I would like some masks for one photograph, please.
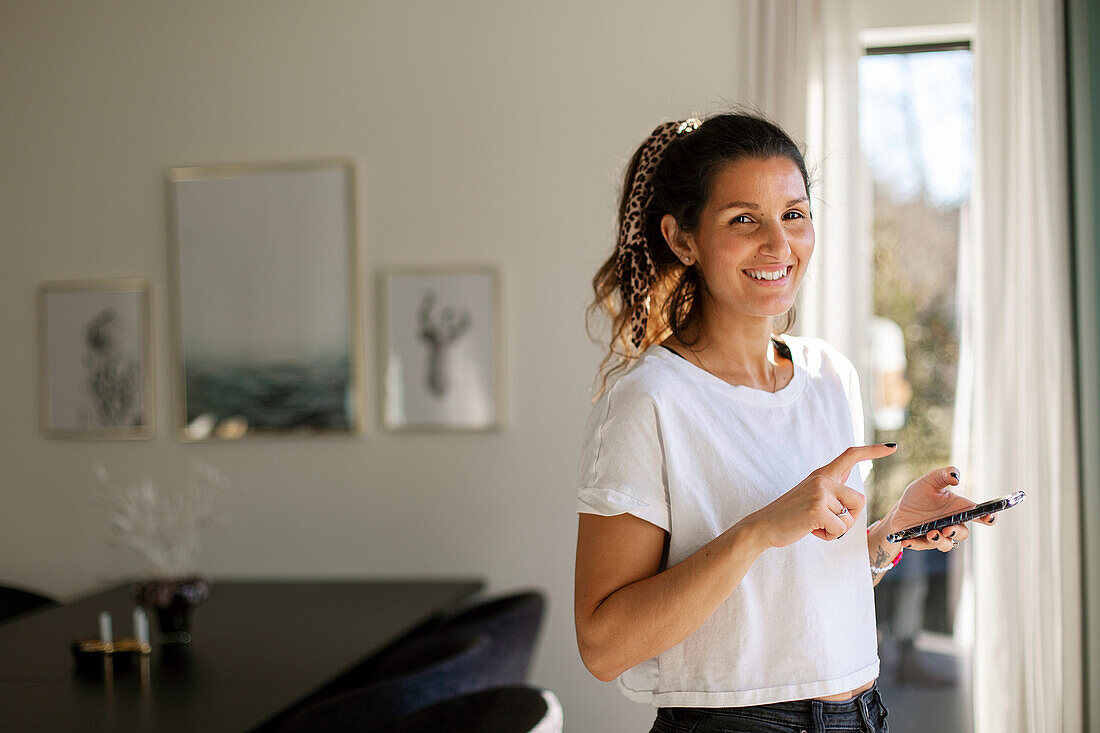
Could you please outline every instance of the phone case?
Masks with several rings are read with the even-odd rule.
[[[985,515],[998,512],[1020,503],[1026,496],[1025,491],[1017,491],[1007,496],[979,504],[970,509],[937,519],[887,535],[887,541],[894,543],[924,535],[931,531],[943,529],[950,526],[964,523]]]

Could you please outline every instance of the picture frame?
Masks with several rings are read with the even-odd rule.
[[[380,273],[381,356],[383,428],[391,432],[485,432],[503,429],[504,383],[500,273],[495,267],[472,265],[468,266],[389,268]]]
[[[175,437],[184,442],[282,437],[347,436],[363,431],[355,181],[354,164],[345,158],[306,161],[199,166],[168,169],[166,176],[175,394]]]
[[[40,388],[40,429],[47,437],[85,439],[149,439],[154,433],[150,289],[145,277],[45,281],[38,287]]]

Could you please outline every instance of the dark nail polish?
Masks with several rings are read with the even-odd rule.
[[[937,541],[941,538],[940,537],[938,533],[934,535],[933,535],[932,539],[933,541]]]
[[[951,472],[950,475],[957,480],[959,480],[959,477],[957,473],[955,472]]]
[[[897,442],[887,442],[882,445],[885,445],[886,447],[893,448],[897,446]]]
[[[950,539],[954,538],[957,532],[958,531],[952,531],[951,533],[946,536]]]

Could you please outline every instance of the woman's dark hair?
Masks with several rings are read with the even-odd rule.
[[[799,168],[809,194],[810,180],[802,152],[790,137],[775,124],[756,114],[732,113],[710,117],[692,132],[678,136],[668,147],[653,174],[651,198],[644,212],[644,238],[656,275],[650,287],[650,314],[643,343],[636,348],[630,338],[630,310],[622,301],[617,268],[618,249],[606,260],[593,279],[594,301],[588,308],[588,316],[601,309],[610,316],[612,328],[609,349],[601,364],[601,393],[610,376],[629,365],[642,351],[672,334],[685,343],[702,317],[703,299],[699,295],[704,286],[698,267],[684,265],[667,244],[661,230],[661,219],[671,213],[681,230],[695,233],[719,170],[732,163],[747,159],[788,158]],[[642,152],[640,145],[627,168],[620,199],[618,224],[621,231]],[[793,307],[776,333],[783,333],[794,325]]]

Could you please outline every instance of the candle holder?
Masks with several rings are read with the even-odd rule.
[[[111,642],[105,642],[100,639],[91,637],[75,639],[71,643],[71,648],[78,673],[89,676],[110,676],[117,672],[124,671],[135,666],[135,662],[145,665],[152,650],[151,644],[132,637],[121,638]]]

